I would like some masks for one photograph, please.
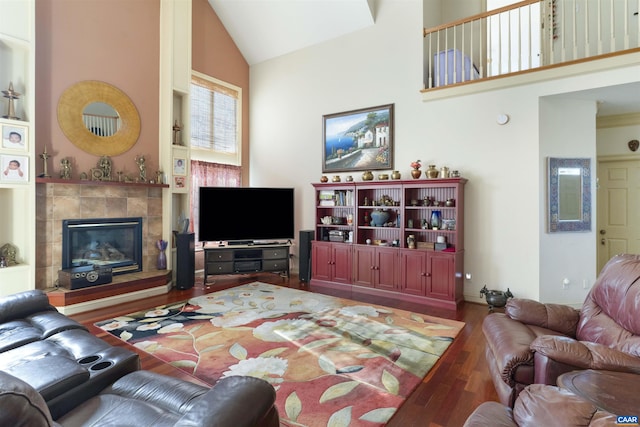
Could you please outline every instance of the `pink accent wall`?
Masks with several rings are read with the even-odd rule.
[[[207,0],[193,0],[192,7],[192,69],[242,88],[243,92],[242,103],[242,157],[243,173],[242,180],[245,186],[249,184],[249,96],[250,68],[242,55]]]
[[[148,178],[154,178],[159,162],[158,140],[159,136],[159,55],[160,43],[159,34],[160,0],[37,0],[36,7],[36,154],[42,153],[46,144],[47,151],[51,156],[48,165],[50,175],[58,177],[60,168],[60,160],[65,157],[72,158],[73,178],[78,180],[80,172],[87,172],[97,164],[99,157],[84,152],[70,142],[59,127],[57,119],[57,102],[63,91],[75,83],[85,80],[100,80],[117,87],[128,95],[138,110],[141,120],[141,132],[138,142],[128,152],[112,157],[114,171],[121,171],[133,177],[139,176],[134,159],[136,155],[145,155]],[[36,161],[36,175],[43,172],[42,160]]]

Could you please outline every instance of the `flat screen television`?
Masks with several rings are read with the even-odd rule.
[[[199,214],[198,239],[202,242],[226,242],[233,244],[267,243],[294,238],[294,188],[230,187],[200,187],[199,194]]]

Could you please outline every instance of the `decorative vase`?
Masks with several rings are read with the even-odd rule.
[[[167,267],[166,249],[167,249],[168,242],[161,239],[156,241],[156,246],[159,251],[158,257],[157,260],[157,269],[160,270],[165,270]]]
[[[412,169],[411,172],[411,174],[414,179],[418,179],[421,176],[422,172],[420,169]]]
[[[407,238],[407,245],[409,249],[415,249],[415,236],[411,234]]]
[[[428,178],[433,179],[438,177],[439,173],[439,171],[437,170],[435,165],[429,165],[428,169],[425,172]]]
[[[332,182],[341,182],[341,177],[338,175],[334,175],[332,178]]]
[[[435,229],[439,229],[441,224],[441,212],[438,210],[434,210],[431,214],[431,228],[435,230]]]
[[[372,172],[367,170],[362,175],[362,180],[365,181],[370,181],[374,179],[374,176]]]
[[[160,270],[165,270],[167,267],[167,263],[166,252],[163,250],[159,252],[157,262],[157,269]]]
[[[320,180],[323,184],[324,183],[328,182],[328,177],[323,175]]]
[[[391,175],[391,178],[395,180],[397,180],[401,178],[401,173],[399,171],[395,170],[394,170]]]
[[[371,225],[374,226],[381,227],[385,225],[388,220],[390,215],[388,211],[384,210],[374,210],[371,214]]]
[[[445,166],[444,165],[441,169],[440,176],[443,178],[449,178],[450,176],[449,168]]]

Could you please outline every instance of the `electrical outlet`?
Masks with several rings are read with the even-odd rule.
[[[588,279],[583,279],[583,289],[589,289],[590,286],[589,281]]]
[[[567,289],[568,289],[570,282],[571,281],[567,278],[564,278],[562,284],[562,288],[566,290]]]

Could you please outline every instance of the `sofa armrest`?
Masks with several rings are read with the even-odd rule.
[[[513,298],[508,300],[505,308],[505,314],[512,319],[517,320],[523,323],[541,327],[555,331],[570,337],[575,337],[580,311],[571,307],[566,305],[541,303],[533,300],[518,298]]]
[[[489,401],[491,402],[485,402],[478,406],[467,419],[463,427],[484,427],[488,426],[497,427],[518,427],[513,418],[511,408],[505,406],[497,402]]]
[[[633,372],[640,373],[640,358],[600,344],[589,342],[582,342],[571,338],[547,335],[536,338],[531,344],[531,349],[536,352],[556,361],[578,367],[584,369],[591,369]]]
[[[215,427],[278,427],[279,420],[275,406],[275,391],[269,383],[257,378],[245,376],[233,376],[222,379],[211,388],[206,394],[202,395],[191,409],[176,423],[176,427],[194,427],[198,426]]]
[[[0,370],[0,408],[0,425],[7,426],[11,425],[38,426],[51,426],[56,425],[52,419],[46,404],[41,395],[32,387],[20,379]]]

